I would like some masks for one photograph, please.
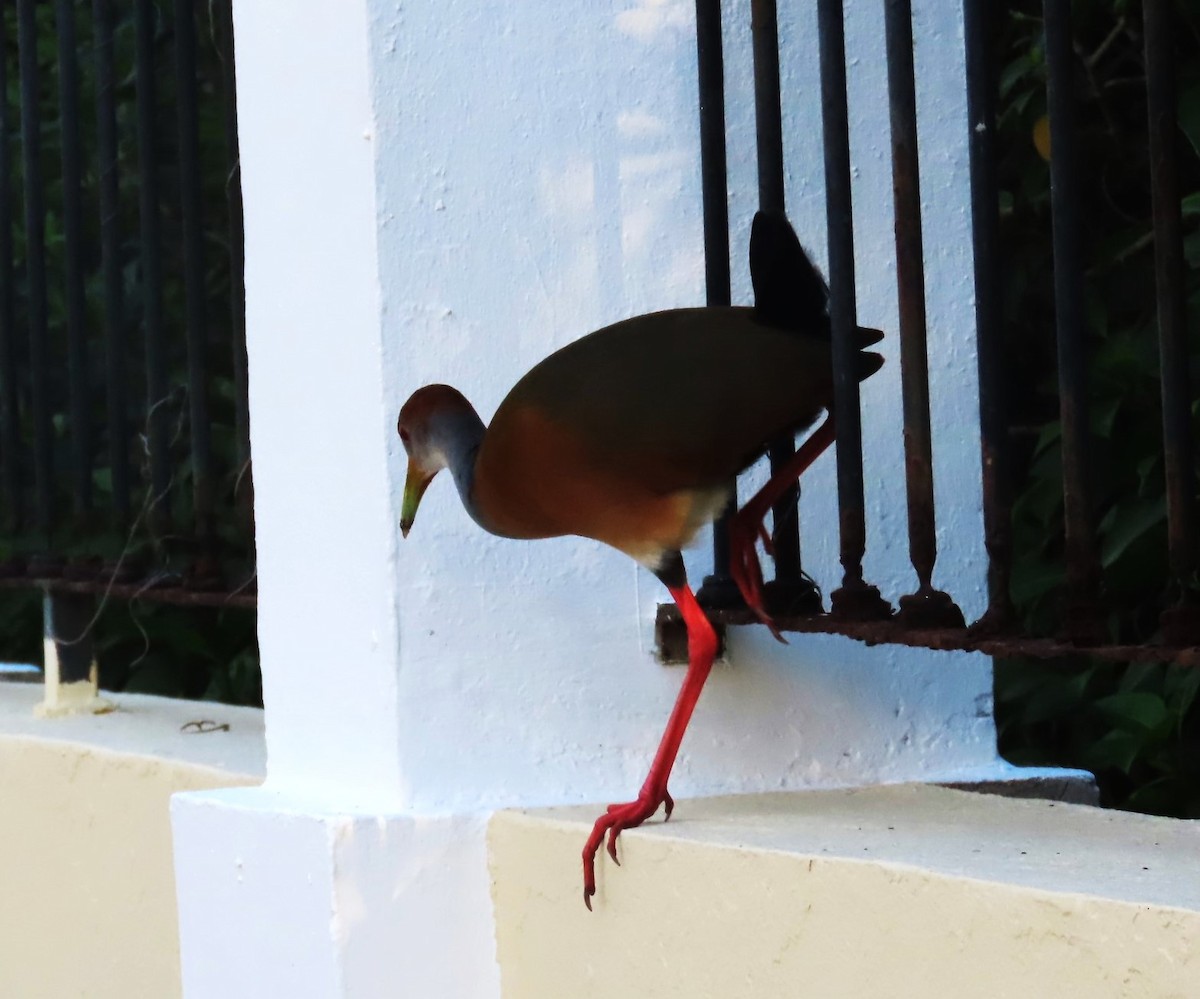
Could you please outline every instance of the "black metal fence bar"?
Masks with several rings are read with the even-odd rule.
[[[0,474],[4,478],[3,493],[6,509],[0,519],[0,527],[15,535],[23,526],[23,507],[18,399],[17,358],[14,299],[13,239],[11,156],[9,137],[10,119],[8,95],[8,41],[7,18],[0,17]]]
[[[782,130],[781,93],[777,9],[776,0],[751,0],[756,135],[757,139],[757,169],[760,207],[764,210],[784,212],[785,207],[785,177]]]
[[[208,396],[207,337],[204,298],[204,257],[201,211],[201,184],[199,168],[195,7],[189,0],[175,0],[174,11],[178,122],[186,310],[189,417],[192,459],[195,532],[201,558],[207,562],[214,539],[214,491]]]
[[[962,614],[947,594],[933,589],[932,578],[937,556],[929,389],[924,264],[911,0],[886,0],[885,25],[890,112],[901,367],[908,524],[910,558],[918,576],[919,591],[900,599],[900,612],[905,623],[914,626],[963,626]]]
[[[103,308],[107,363],[107,388],[109,455],[112,479],[112,501],[115,524],[122,530],[128,525],[130,514],[130,478],[128,444],[128,391],[126,371],[127,338],[123,321],[121,249],[114,51],[113,46],[114,21],[111,0],[93,0],[95,48],[98,177],[99,185],[101,260],[104,294]]]
[[[89,418],[88,345],[85,325],[82,208],[82,160],[80,134],[78,54],[73,0],[59,0],[56,9],[58,61],[64,262],[71,454],[71,492],[75,513],[81,515],[91,510],[92,496],[91,427]]]
[[[785,208],[785,179],[782,126],[778,29],[776,0],[752,0],[751,5],[759,203],[762,210],[783,212]],[[775,578],[770,590],[771,603],[786,607],[809,592],[808,586],[803,586],[803,592],[796,592],[802,585],[800,567],[800,539],[798,519],[799,486],[793,485],[787,489],[773,507],[772,543],[774,552]],[[795,452],[794,438],[789,435],[771,442],[768,452],[773,473],[782,468]]]
[[[226,183],[226,201],[229,220],[230,287],[230,308],[232,363],[234,382],[234,424],[240,480],[250,458],[247,354],[245,335],[244,232],[244,222],[240,180],[240,158],[237,125],[235,50],[231,5],[221,4],[217,12],[220,46],[224,127],[229,167]]]
[[[996,21],[994,5],[964,0],[963,10],[966,45],[966,71],[972,211],[977,354],[978,359],[983,511],[986,550],[988,554],[988,608],[977,627],[993,631],[1007,627],[1015,616],[1010,592],[1012,560],[1011,491],[1008,481],[1008,426],[1003,383],[1004,363],[1003,320],[999,251],[999,195],[996,175],[995,102],[998,83],[991,54]]]
[[[876,590],[863,582],[862,565],[866,542],[860,399],[857,372],[857,329],[853,225],[843,11],[842,0],[817,0],[829,256],[830,299],[835,393],[834,404],[841,558],[844,574],[842,586],[831,594],[833,615],[843,618],[869,618],[890,615],[890,609]]]
[[[724,94],[724,67],[721,10],[720,0],[696,0],[696,13],[701,171],[706,293],[707,305],[728,307],[731,303],[730,252]],[[730,552],[727,512],[713,527],[713,574],[704,580],[699,596],[706,606],[726,606],[738,602],[740,596],[729,572]],[[735,494],[731,509],[736,506],[736,486],[734,482]]]
[[[41,125],[35,0],[18,0],[18,38],[21,84],[21,125],[25,205],[25,250],[31,394],[34,449],[34,523],[43,540],[49,540],[53,517],[53,442],[49,373],[50,355],[48,337],[45,262],[45,208],[41,156]]]
[[[1043,0],[1051,145],[1051,185],[1055,302],[1057,329],[1066,549],[1066,588],[1068,601],[1063,624],[1064,634],[1082,641],[1100,641],[1105,636],[1097,605],[1100,575],[1088,471],[1089,425],[1082,252],[1080,242],[1080,210],[1077,174],[1074,78],[1075,70],[1070,0]]]
[[[52,593],[100,594],[111,600],[131,601],[151,599],[156,603],[182,607],[253,608],[257,606],[257,593],[253,587],[243,587],[231,592],[199,590],[178,585],[167,585],[148,587],[144,581],[126,582],[117,577],[116,583],[109,579],[76,579],[61,576],[50,579],[37,579],[38,586]],[[0,574],[0,594],[6,590],[27,589],[30,585],[27,578]]]
[[[720,0],[696,0],[697,26],[702,194],[705,256],[706,300],[710,306],[727,306],[731,304],[730,250],[727,192],[727,161],[724,102],[724,75],[722,25]]]
[[[135,11],[135,77],[137,110],[139,218],[142,320],[146,381],[146,429],[151,501],[148,510],[152,531],[165,532],[169,518],[168,493],[171,475],[168,460],[166,347],[164,338],[158,167],[156,154],[157,136],[155,113],[157,98],[154,43],[156,22],[154,0],[137,0]]]
[[[1195,453],[1191,421],[1191,396],[1184,287],[1180,192],[1176,144],[1177,129],[1172,8],[1168,3],[1149,0],[1143,5],[1152,199],[1154,229],[1165,474],[1170,569],[1177,587],[1182,590],[1180,606],[1168,609],[1162,620],[1167,639],[1173,643],[1200,642],[1200,609],[1195,607],[1194,576],[1197,566]]]
[[[937,552],[936,545],[928,375],[926,310],[913,44],[911,25],[911,3],[906,0],[885,0],[885,33],[890,117],[903,422],[910,557],[922,591],[930,590]]]

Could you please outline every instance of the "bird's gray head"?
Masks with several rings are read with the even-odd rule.
[[[472,406],[460,392],[448,385],[434,384],[416,390],[401,408],[398,419],[397,430],[408,457],[407,475],[403,495],[400,526],[403,537],[407,537],[423,494],[434,477],[440,470],[459,461],[464,453],[477,444],[482,431],[482,425]]]

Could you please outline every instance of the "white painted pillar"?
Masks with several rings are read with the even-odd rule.
[[[393,427],[399,404],[421,383],[456,383],[488,418],[516,378],[553,348],[625,315],[703,301],[694,29],[691,0],[565,0],[481,5],[475,0],[234,0],[246,231],[247,317],[268,771],[264,788],[182,796],[173,803],[185,992],[188,999],[275,995],[492,999],[498,994],[482,829],[490,808],[628,799],[641,784],[682,674],[656,665],[649,646],[660,585],[617,553],[578,538],[524,544],[484,536],[465,515],[445,475],[428,490],[411,537],[401,545],[396,525],[403,466]],[[831,636],[797,637],[784,649],[756,628],[731,635],[731,665],[715,671],[697,711],[672,784],[675,795],[1001,775],[990,712],[991,664],[983,657],[863,646]],[[983,591],[961,30],[954,5],[918,0],[917,39],[927,227],[931,369],[942,557],[936,581],[978,613]],[[864,388],[870,534],[867,574],[891,599],[915,587],[905,549],[887,109],[879,0],[847,3],[861,322],[888,330],[887,367]],[[803,241],[823,260],[824,226],[814,8],[794,4],[782,22],[789,212]],[[755,202],[748,1],[730,0],[726,10],[735,297],[747,302],[746,241]],[[832,459],[823,458],[804,486],[805,561],[828,591],[837,578]],[[689,556],[695,578],[707,570],[703,549]]]
[[[395,421],[391,391],[384,390],[375,185],[376,157],[368,11],[363,0],[240,0],[234,4],[246,245],[247,318],[259,581],[259,631],[268,724],[269,777],[266,787],[179,796],[173,804],[184,988],[189,999],[249,997],[492,996],[498,993],[480,816],[418,817],[407,807],[409,776],[401,759],[396,508],[387,465]]]

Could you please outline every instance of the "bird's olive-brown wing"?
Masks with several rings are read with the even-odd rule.
[[[659,494],[720,485],[756,458],[774,435],[810,425],[831,401],[830,347],[827,339],[758,324],[749,308],[708,308],[667,311],[636,317],[595,332],[563,348],[536,366],[514,387],[497,412],[488,434],[503,434],[505,422],[520,413],[534,411],[577,443],[580,461],[619,481],[628,481]]]

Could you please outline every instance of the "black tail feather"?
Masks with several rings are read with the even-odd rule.
[[[759,210],[753,220],[749,251],[750,270],[755,297],[755,312],[763,323],[784,328],[811,330],[816,322],[828,322],[828,285],[805,251],[783,212]]]
[[[758,210],[753,220],[749,251],[750,269],[755,298],[755,316],[765,324],[782,328],[819,332],[829,337],[829,289],[827,283],[806,252],[785,215],[779,211]],[[858,347],[863,348],[879,342],[885,337],[881,330],[858,326]],[[866,362],[864,378],[876,371],[883,360]],[[879,358],[869,353],[868,358]]]

